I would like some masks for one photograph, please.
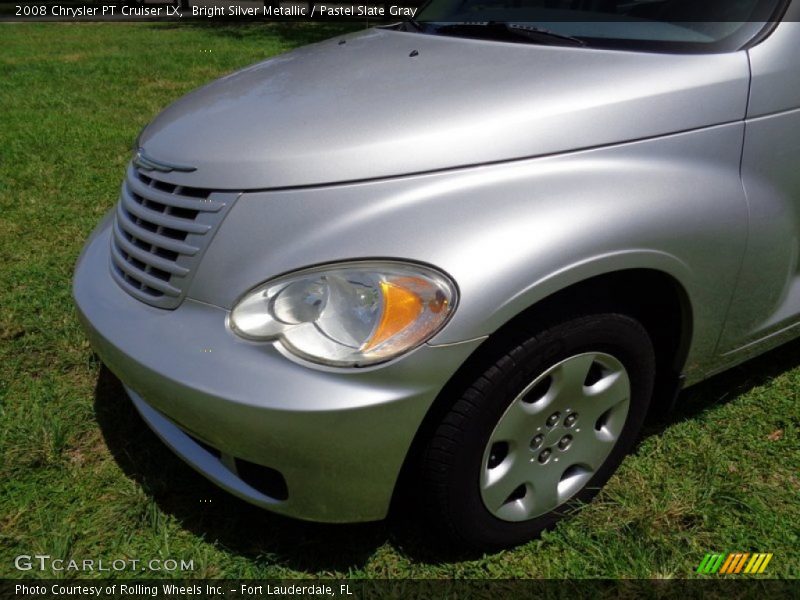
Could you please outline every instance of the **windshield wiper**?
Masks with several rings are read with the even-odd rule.
[[[424,31],[423,25],[419,22],[412,16],[406,18],[405,21],[406,24],[410,24],[415,29],[420,32]],[[406,31],[410,31],[409,30],[406,26]]]
[[[559,33],[549,29],[532,26],[523,25],[511,23],[504,23],[506,28],[516,33],[532,37],[542,37],[561,40],[561,41],[568,42],[573,45],[585,46],[588,44],[582,39],[566,34]]]
[[[528,41],[538,43],[546,43],[555,41],[578,46],[586,46],[586,42],[581,39],[547,29],[511,23],[490,21],[486,22],[467,22],[442,25],[435,28],[436,34],[472,37],[483,39],[494,39],[504,41]]]

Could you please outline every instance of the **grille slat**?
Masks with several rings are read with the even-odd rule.
[[[210,225],[195,222],[186,218],[174,217],[166,212],[158,212],[146,207],[142,204],[135,201],[132,195],[128,192],[126,185],[123,185],[121,196],[121,204],[128,212],[145,221],[161,227],[164,227],[187,233],[203,234],[212,229]],[[165,209],[169,211],[169,205]]]
[[[225,206],[224,202],[207,199],[210,192],[206,190],[200,190],[196,188],[187,188],[175,186],[176,194],[160,190],[143,181],[133,167],[129,167],[126,184],[133,193],[152,201],[171,206],[205,212],[217,212]],[[154,181],[150,177],[146,177],[148,182]]]
[[[152,250],[152,245],[150,251],[145,250],[140,247],[133,244],[126,239],[123,233],[119,228],[118,223],[115,223],[115,242],[119,248],[129,255],[145,263],[148,263],[162,270],[174,275],[183,276],[189,273],[188,269],[177,264],[174,260],[170,260],[161,257]]]
[[[117,267],[131,278],[137,280],[148,287],[170,296],[179,297],[181,290],[168,284],[163,280],[156,277],[147,272],[147,267],[131,263],[118,249],[116,245],[112,245],[112,260]]]
[[[152,305],[163,308],[176,308],[182,300],[196,264],[232,201],[238,194],[177,185],[158,180],[148,171],[146,175],[130,165],[121,193],[112,230],[111,257],[111,271],[117,283],[131,295]]]
[[[192,256],[198,252],[199,247],[195,246],[169,238],[161,236],[154,232],[148,230],[133,222],[124,212],[124,208],[119,204],[116,217],[120,228],[127,232],[133,237],[147,242],[152,245],[162,247],[182,255]]]

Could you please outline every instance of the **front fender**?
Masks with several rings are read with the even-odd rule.
[[[556,291],[595,275],[631,268],[657,269],[671,275],[685,290],[692,307],[694,327],[688,361],[696,370],[712,359],[741,263],[747,236],[747,207],[738,172],[744,124],[734,123],[648,140],[541,158],[386,180],[331,186],[245,193],[232,208],[210,246],[189,290],[189,297],[229,309],[246,290],[277,275],[319,263],[364,258],[397,258],[429,263],[448,273],[460,288],[460,303],[451,322],[430,343],[447,344],[489,335],[513,317]]]

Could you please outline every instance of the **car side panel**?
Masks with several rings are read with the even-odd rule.
[[[564,155],[427,175],[348,185],[244,194],[231,210],[203,259],[188,294],[195,300],[229,308],[252,286],[281,274],[310,265],[341,260],[388,257],[431,263],[448,273],[460,287],[460,303],[451,322],[430,343],[447,344],[489,335],[517,314],[556,291],[592,275],[630,268],[654,268],[670,274],[685,288],[693,308],[694,333],[688,363],[690,380],[700,378],[710,366],[741,263],[745,244],[747,209],[738,173],[743,128],[741,122],[656,139]]]
[[[770,36],[748,51],[752,75],[751,91],[747,114],[748,118],[754,118],[794,109],[800,105],[800,67],[797,62],[800,51],[800,3],[794,1],[787,11],[786,21],[777,26]]]
[[[745,141],[742,162],[742,176],[750,211],[750,226],[748,246],[740,280],[719,349],[726,357],[726,362],[737,362],[796,336],[800,306],[800,167],[800,63],[796,60],[800,53],[800,22],[786,22],[779,25],[769,38],[749,51],[752,71],[752,87],[745,132]],[[800,18],[800,5],[795,2],[786,18]]]

